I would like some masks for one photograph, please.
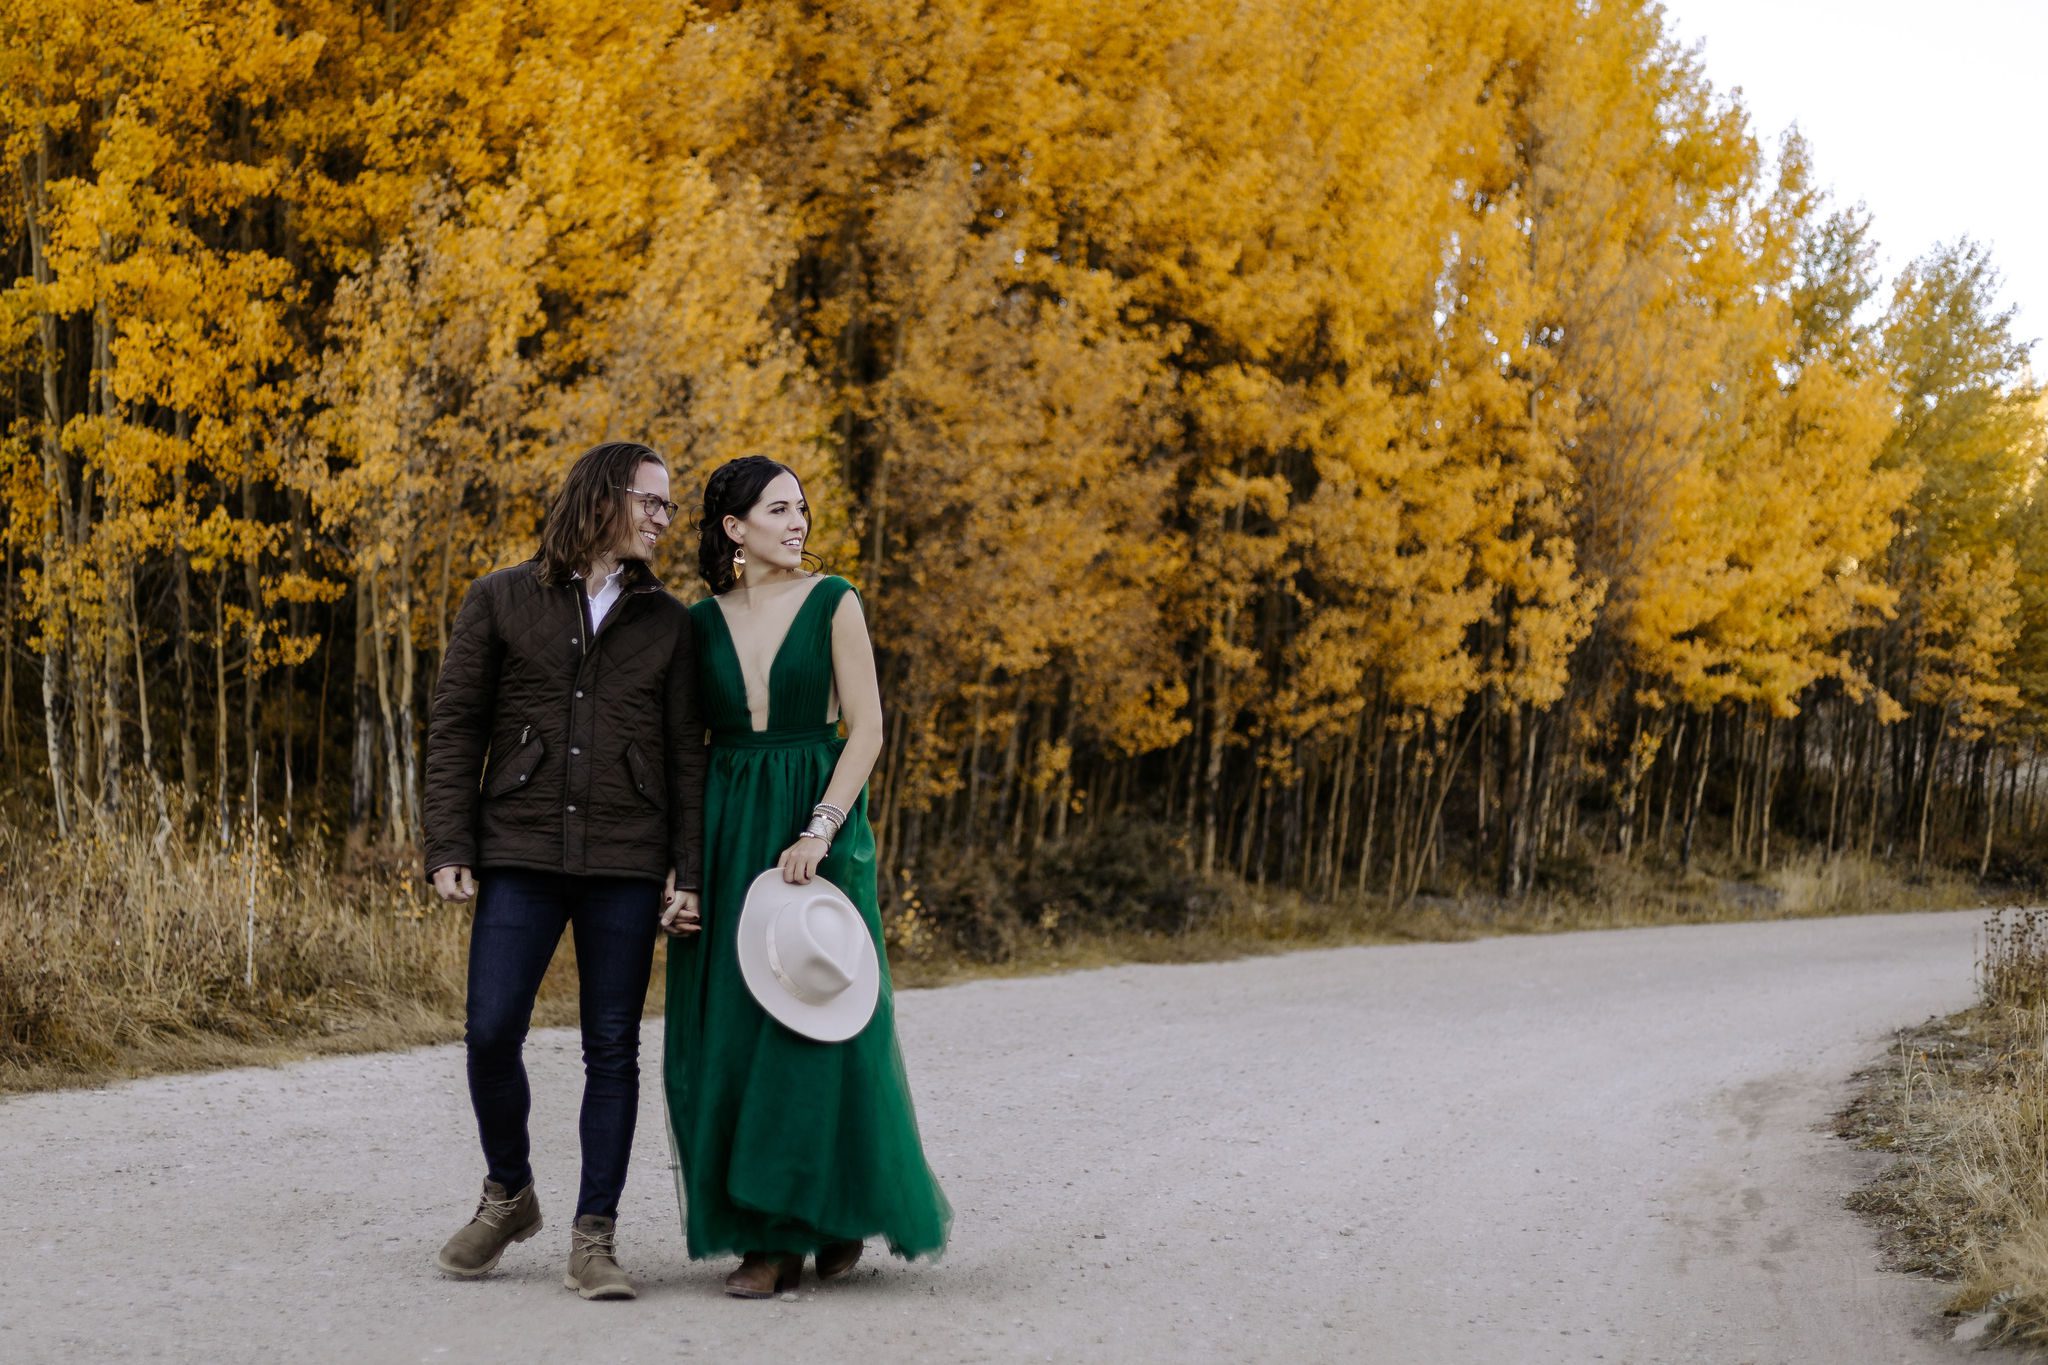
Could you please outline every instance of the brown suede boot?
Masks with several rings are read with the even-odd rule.
[[[487,1179],[473,1219],[448,1240],[437,1255],[436,1266],[444,1274],[460,1278],[477,1278],[495,1269],[505,1248],[514,1242],[527,1240],[542,1229],[542,1217],[532,1183],[514,1195],[508,1195],[503,1186]]]
[[[826,1281],[842,1275],[853,1269],[860,1259],[865,1245],[860,1240],[827,1244],[820,1248],[815,1255],[815,1269],[820,1281]]]
[[[572,1230],[571,1251],[563,1286],[577,1290],[582,1298],[592,1300],[625,1300],[637,1298],[637,1292],[619,1265],[616,1256],[614,1219],[596,1215],[578,1215]]]
[[[751,1299],[769,1298],[780,1292],[794,1291],[799,1286],[803,1259],[802,1255],[788,1256],[762,1252],[750,1252],[744,1256],[741,1266],[729,1275],[724,1282],[726,1292],[732,1296]]]

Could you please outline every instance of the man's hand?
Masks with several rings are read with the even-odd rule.
[[[443,900],[460,901],[472,899],[476,893],[476,883],[471,869],[466,866],[443,866],[432,874],[434,888]]]

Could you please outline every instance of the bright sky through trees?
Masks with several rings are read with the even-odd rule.
[[[1846,201],[1863,200],[1873,213],[1888,275],[1932,246],[1966,234],[1988,245],[2005,282],[2004,298],[2020,307],[2016,333],[2024,340],[2048,339],[2048,238],[2039,225],[2048,197],[2034,171],[2042,141],[2038,62],[2048,43],[2048,4],[2033,0],[1665,0],[1668,19],[1687,45],[1704,40],[1705,73],[1718,89],[1739,86],[1754,117],[1754,130],[1768,148],[1795,121],[1812,144],[1820,179]],[[2036,371],[2048,363],[2048,347],[2035,345]]]

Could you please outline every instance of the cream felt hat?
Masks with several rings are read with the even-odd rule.
[[[747,892],[737,930],[737,952],[742,978],[761,1007],[790,1030],[820,1042],[841,1042],[858,1034],[870,1019],[879,995],[880,965],[873,941],[857,908],[836,885],[818,876],[803,886],[786,882],[778,868],[770,868],[754,879]]]

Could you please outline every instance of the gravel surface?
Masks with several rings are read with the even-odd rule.
[[[941,1263],[908,1266],[871,1252],[851,1280],[765,1304],[723,1297],[724,1264],[684,1260],[656,1085],[645,1084],[636,1162],[621,1213],[622,1259],[643,1290],[637,1303],[584,1303],[559,1285],[574,1194],[578,1063],[573,1032],[540,1032],[530,1041],[537,1175],[548,1227],[481,1282],[449,1283],[429,1268],[434,1249],[468,1214],[480,1176],[457,1048],[327,1060],[0,1100],[0,1361],[967,1361],[1921,1362],[1960,1359],[1931,1315],[1940,1287],[1880,1270],[1872,1233],[1840,1206],[1875,1160],[1826,1134],[1852,1071],[1878,1056],[1889,1030],[1968,1003],[1977,914],[1969,912],[1625,931],[1327,951],[1212,965],[1125,968],[904,993],[899,1025],[931,1159],[956,1207],[954,1243]],[[643,1052],[650,1081],[661,1038],[650,1024]]]

